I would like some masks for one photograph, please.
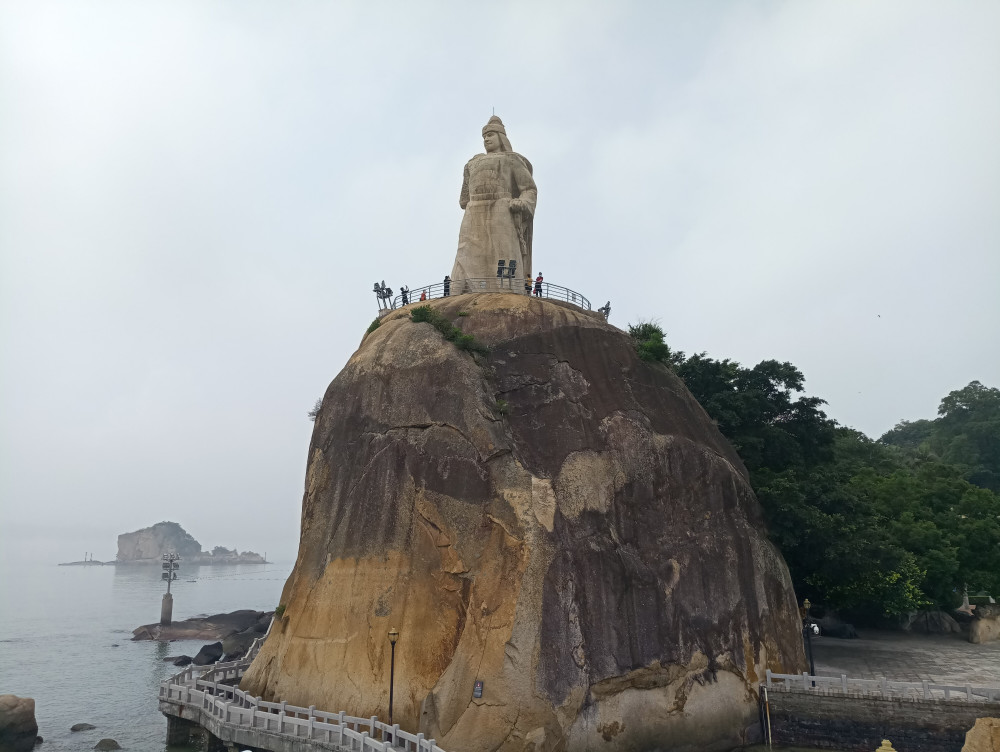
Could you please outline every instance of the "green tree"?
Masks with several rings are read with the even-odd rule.
[[[765,514],[770,536],[785,556],[798,594],[861,618],[901,614],[929,606],[954,607],[964,586],[1000,593],[1000,497],[992,490],[1000,473],[1000,392],[976,382],[943,398],[937,420],[903,421],[878,441],[836,424],[823,413],[824,400],[803,394],[805,377],[792,363],[766,360],[749,369],[731,360],[716,360],[703,353],[687,357],[669,347],[658,324],[646,322],[629,328],[641,359],[673,368],[741,455]]]
[[[974,380],[962,389],[953,391],[943,398],[938,409],[938,418],[934,420],[902,421],[882,437],[883,442],[906,449],[921,451],[960,468],[967,481],[1000,494],[1000,389],[987,387]]]

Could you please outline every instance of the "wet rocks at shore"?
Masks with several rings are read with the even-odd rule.
[[[165,659],[180,667],[191,665],[209,665],[222,659],[235,660],[243,657],[255,640],[267,632],[273,613],[250,610],[240,610],[229,613],[189,619],[169,625],[151,624],[140,627],[133,631],[133,641],[148,640],[170,641],[175,640],[215,640],[205,645],[193,659],[189,655],[173,656]]]
[[[250,610],[238,610],[231,613],[192,618],[169,625],[151,624],[141,626],[133,631],[132,641],[151,640],[167,641],[178,640],[220,640],[242,633],[253,633],[254,637],[265,634],[274,612],[265,612]]]
[[[123,749],[116,740],[109,738],[104,738],[97,742],[93,749],[102,752],[110,752],[115,750]]]
[[[73,725],[70,729],[71,732],[77,732],[91,730],[97,728],[93,725],[88,723],[78,723]]]
[[[31,698],[24,698],[9,694],[0,695],[0,750],[7,752],[28,752],[33,749],[36,743],[38,728],[35,716],[35,701]]]

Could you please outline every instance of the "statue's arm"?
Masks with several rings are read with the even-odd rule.
[[[460,195],[460,208],[464,210],[469,202],[469,179],[470,173],[469,166],[467,163],[464,169],[463,182]]]
[[[534,214],[537,198],[537,189],[530,171],[518,160],[512,175],[517,189],[517,200],[520,209],[527,209],[528,213],[532,215]]]

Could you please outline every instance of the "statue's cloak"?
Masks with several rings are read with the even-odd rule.
[[[460,231],[456,260],[451,274],[453,294],[480,290],[485,285],[496,286],[498,261],[503,260],[508,269],[512,259],[517,262],[514,286],[523,285],[523,280],[531,278],[531,241],[533,216],[537,199],[537,191],[528,160],[515,152],[496,152],[474,156],[465,166],[460,205],[465,211]],[[522,211],[511,211],[512,199],[521,199]],[[469,282],[469,280],[486,280],[486,282]]]

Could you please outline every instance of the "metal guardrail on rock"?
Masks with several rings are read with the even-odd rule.
[[[398,724],[390,726],[379,721],[377,717],[363,718],[347,715],[344,711],[331,712],[291,705],[285,702],[266,702],[224,682],[241,679],[258,651],[263,638],[257,638],[243,659],[214,665],[210,668],[191,666],[160,683],[159,702],[181,705],[198,710],[209,718],[212,726],[241,734],[277,735],[320,748],[356,752],[388,752],[393,749],[409,752],[444,752],[433,739],[425,739],[423,734],[412,734],[401,729]]]
[[[380,310],[390,310],[421,301],[469,293],[488,292],[503,292],[563,301],[574,304],[587,310],[593,310],[589,299],[574,290],[544,281],[538,285],[529,281],[527,288],[523,278],[496,277],[492,278],[453,280],[409,289],[407,293],[401,292],[392,298],[392,289],[376,286],[376,293],[379,299]]]

